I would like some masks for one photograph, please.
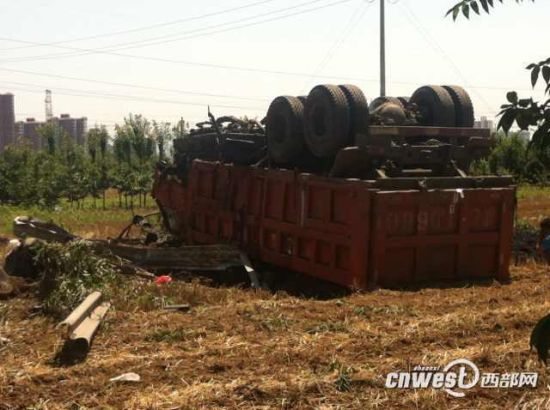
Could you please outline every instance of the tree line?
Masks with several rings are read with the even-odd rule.
[[[115,127],[114,135],[110,135],[104,126],[94,127],[88,131],[86,146],[78,146],[64,130],[51,122],[36,130],[42,141],[42,149],[37,150],[23,144],[19,144],[7,147],[0,155],[0,203],[27,206],[35,205],[49,208],[54,207],[65,201],[77,208],[81,207],[85,198],[92,197],[94,206],[107,208],[106,193],[109,189],[115,189],[118,194],[118,205],[122,207],[147,206],[147,195],[151,189],[154,165],[160,159],[164,159],[172,155],[172,139],[188,134],[188,124],[182,119],[173,127],[168,123],[159,123],[149,120],[141,115],[129,115],[122,124]]]
[[[112,137],[103,126],[89,129],[86,146],[77,146],[64,131],[53,124],[48,124],[38,129],[44,148],[37,150],[23,145],[9,146],[0,155],[0,203],[6,204],[52,208],[65,201],[71,206],[80,208],[85,198],[92,198],[93,206],[107,208],[106,194],[107,190],[114,190],[118,196],[118,207],[147,206],[147,194],[151,192],[155,162],[173,157],[173,139],[188,135],[188,124],[182,119],[174,126],[149,120],[141,115],[129,115],[122,124],[117,126]],[[518,183],[548,185],[550,181],[550,147],[532,146],[516,132],[506,134],[500,132],[494,135],[494,147],[488,157],[473,164],[470,173],[475,175],[512,174]]]
[[[534,146],[518,132],[510,132],[507,134],[501,131],[493,136],[494,140],[494,145],[489,155],[485,158],[474,163],[469,172],[474,175],[512,175],[517,183],[522,184],[529,184],[546,186],[550,184],[550,147],[540,147]]]

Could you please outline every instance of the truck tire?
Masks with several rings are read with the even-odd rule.
[[[455,110],[453,101],[449,93],[442,86],[423,86],[414,92],[411,98],[410,102],[416,104],[419,109],[421,116],[419,123],[424,126],[447,127],[451,127],[455,126]]]
[[[354,85],[339,85],[340,90],[345,94],[350,111],[350,128],[348,145],[353,143],[356,134],[361,133],[365,134],[368,132],[369,120],[369,107],[364,94],[360,88]]]
[[[346,97],[344,93],[339,87],[332,85],[320,85],[313,88],[308,96],[304,111],[305,141],[308,148],[313,155],[318,158],[330,158],[335,156],[337,152],[349,143],[350,116],[350,112]]]
[[[268,152],[270,158],[278,165],[285,165],[290,164],[300,156],[304,150],[304,108],[302,103],[297,97],[287,96],[281,96],[274,99],[269,107],[266,119],[266,125]]]
[[[472,128],[474,125],[474,119],[475,121],[473,105],[469,95],[465,90],[465,89],[459,86],[454,86],[444,85],[443,87],[450,95],[453,101],[455,109],[455,127],[463,127]]]

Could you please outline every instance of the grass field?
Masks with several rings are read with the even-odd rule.
[[[94,202],[89,198],[83,202],[83,208],[77,209],[66,202],[62,202],[56,209],[46,209],[37,207],[27,208],[12,206],[0,206],[0,236],[10,236],[12,231],[12,221],[16,216],[29,215],[46,220],[51,220],[69,229],[73,232],[86,237],[94,237],[103,238],[117,234],[131,221],[133,214],[143,214],[154,212],[157,208],[152,198],[147,199],[147,208],[136,207],[132,210],[118,207],[118,201],[114,192],[108,192],[106,210],[101,209],[101,200]]]
[[[0,335],[10,340],[0,347],[0,409],[25,408],[39,409],[94,408],[138,409],[215,408],[295,408],[464,409],[549,408],[548,373],[529,351],[529,335],[536,321],[550,312],[550,272],[547,266],[528,263],[512,267],[512,283],[505,285],[495,283],[401,291],[381,290],[369,293],[354,293],[321,300],[295,296],[287,292],[272,293],[237,287],[216,286],[192,276],[164,287],[127,280],[114,301],[116,306],[100,330],[86,362],[63,368],[53,359],[62,344],[52,319],[32,313],[36,300],[30,293],[0,304]],[[507,389],[474,389],[466,392],[466,398],[452,398],[441,390],[391,390],[383,388],[387,372],[407,370],[416,365],[443,366],[456,358],[467,358],[476,363],[482,372],[509,372],[536,371],[540,373],[539,387],[535,390]],[[97,211],[90,209],[62,213],[0,208],[3,236],[8,234],[12,216],[23,213],[51,218],[80,235],[102,237],[115,235],[132,215],[122,210]],[[550,189],[521,188],[519,192],[519,218],[534,224],[550,212]],[[169,313],[158,308],[162,300],[172,303],[188,303],[193,307],[189,313]],[[108,379],[126,372],[137,372],[142,381],[134,384],[111,383]]]

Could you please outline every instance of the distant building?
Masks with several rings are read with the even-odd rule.
[[[68,114],[61,114],[59,118],[54,118],[53,121],[63,130],[64,130],[77,145],[84,145],[87,131],[87,117],[77,118],[73,118]]]
[[[76,141],[77,127],[75,118],[71,118],[69,114],[61,114],[59,118],[54,119],[54,120],[62,130],[63,130],[70,136],[73,141]]]
[[[27,118],[25,122],[18,122],[16,125],[18,138],[21,143],[30,147],[34,149],[40,149],[44,147],[45,143],[42,139],[42,137],[38,134],[37,129],[42,126],[46,124],[45,122],[36,121],[35,118]]]
[[[492,130],[494,129],[494,122],[490,120],[488,120],[486,116],[482,116],[480,119],[480,120],[474,122],[474,128],[488,128]]]
[[[10,93],[5,94],[0,94],[0,153],[4,150],[6,146],[13,144],[20,144],[37,149],[45,148],[46,144],[36,130],[42,126],[51,123],[55,125],[60,129],[64,131],[75,144],[82,146],[86,144],[87,126],[87,117],[73,118],[68,114],[61,114],[58,119],[57,117],[50,118],[45,121],[38,121],[34,118],[28,118],[24,121],[15,122],[14,95]],[[50,105],[48,113],[52,110]],[[49,104],[51,104],[51,92]]]
[[[14,98],[13,94],[0,94],[0,152],[4,150],[6,146],[14,143],[16,135],[15,132],[15,121],[14,102]]]
[[[81,118],[77,118],[77,124],[76,122],[77,127],[76,131],[77,131],[75,140],[77,144],[82,146],[86,144],[87,124],[87,120],[86,116]]]

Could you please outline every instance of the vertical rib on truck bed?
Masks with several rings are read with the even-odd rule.
[[[185,187],[176,179],[157,176],[153,194],[169,219],[171,228],[192,244],[210,244],[230,241],[237,243],[253,258],[278,266],[301,272],[352,288],[365,289],[371,286],[399,286],[421,281],[478,278],[507,279],[512,237],[512,225],[515,202],[514,187],[417,190],[379,190],[373,182],[320,177],[291,171],[240,167],[211,162],[194,161]]]

